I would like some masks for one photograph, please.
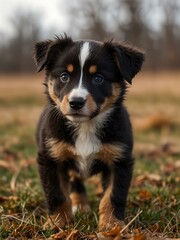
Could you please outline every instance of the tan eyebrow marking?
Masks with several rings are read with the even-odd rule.
[[[97,71],[97,66],[95,65],[91,65],[89,69],[89,73],[91,74],[95,74]]]
[[[74,66],[72,64],[68,64],[67,67],[68,72],[71,73],[74,71]]]

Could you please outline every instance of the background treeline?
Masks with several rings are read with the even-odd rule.
[[[146,0],[147,1],[139,0],[75,0],[70,2],[65,2],[63,11],[66,12],[67,19],[64,20],[69,22],[66,32],[75,38],[83,38],[100,40],[113,37],[120,40],[139,47],[146,51],[146,59],[145,70],[176,70],[180,69],[180,1],[176,0],[162,0],[156,1]],[[26,72],[31,72],[36,69],[32,60],[33,43],[40,40],[53,37],[52,30],[47,30],[46,26],[43,26],[43,17],[47,17],[35,12],[28,12],[18,12],[10,20],[14,30],[14,34],[11,38],[7,38],[1,34],[0,49],[0,72],[15,72],[19,73]],[[63,33],[62,29],[58,29],[58,22],[53,30],[54,35]],[[161,22],[157,21],[158,19],[157,13],[161,15]]]

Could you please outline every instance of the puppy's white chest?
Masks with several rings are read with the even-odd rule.
[[[97,137],[95,133],[95,129],[91,126],[88,126],[86,123],[79,128],[78,136],[76,140],[75,145],[78,157],[78,163],[80,170],[80,171],[83,176],[87,176],[88,174],[89,169],[93,159],[94,159],[95,154],[100,151],[101,146],[101,142],[100,141]]]

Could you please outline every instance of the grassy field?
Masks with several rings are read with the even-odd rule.
[[[134,150],[134,154],[136,161],[133,179],[130,190],[127,204],[126,219],[126,224],[131,223],[127,230],[113,229],[108,232],[98,233],[97,226],[98,212],[97,212],[100,193],[99,178],[93,178],[87,184],[88,192],[92,210],[89,214],[84,215],[80,213],[76,214],[74,225],[70,225],[65,232],[53,232],[49,229],[43,230],[42,226],[48,217],[45,206],[43,192],[39,181],[36,163],[36,148],[34,136],[37,120],[45,102],[44,91],[42,84],[43,80],[43,75],[0,76],[0,239],[111,239],[161,239],[180,238],[180,145],[180,72],[176,73],[162,72],[164,73],[141,73],[134,81],[132,86],[130,86],[126,103],[129,110],[134,130],[134,137],[135,141]]]

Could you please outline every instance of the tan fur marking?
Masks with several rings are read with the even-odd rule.
[[[123,146],[122,146],[119,144],[103,144],[101,149],[99,153],[97,154],[97,158],[102,160],[103,161],[107,164],[110,165],[119,158],[121,158],[123,155],[124,150]]]
[[[105,111],[111,108],[114,103],[115,103],[118,98],[120,94],[121,88],[120,90],[120,85],[117,83],[112,83],[112,96],[109,97],[105,99],[105,100],[101,107],[101,111]]]
[[[50,96],[54,102],[58,105],[60,103],[58,97],[55,95],[54,90],[54,81],[53,80],[49,80],[48,83],[48,91]]]
[[[89,112],[92,113],[96,111],[97,107],[96,103],[95,102],[90,94],[88,94],[86,102],[87,102],[87,107]]]
[[[53,158],[61,160],[74,159],[76,158],[76,151],[74,147],[69,144],[62,142],[64,141],[59,141],[56,139],[55,139],[52,138],[47,141],[47,144],[49,148],[50,153]]]
[[[107,229],[111,228],[116,225],[118,225],[122,226],[124,223],[124,222],[117,219],[113,214],[114,210],[111,204],[111,200],[110,200],[112,189],[112,185],[110,185],[105,192],[103,198],[101,200],[99,207],[99,223],[98,225],[99,229],[103,229],[103,228]]]
[[[68,95],[65,95],[63,98],[62,102],[60,102],[60,108],[63,114],[66,115],[68,111],[69,106]]]
[[[82,180],[82,179],[79,173],[76,172],[72,170],[70,170],[69,173],[70,180],[71,182],[75,180],[75,179]]]
[[[67,70],[70,74],[71,73],[74,71],[74,66],[72,64],[68,64],[67,66]]]
[[[89,69],[89,73],[91,74],[95,74],[97,71],[97,66],[95,65],[91,65]]]

